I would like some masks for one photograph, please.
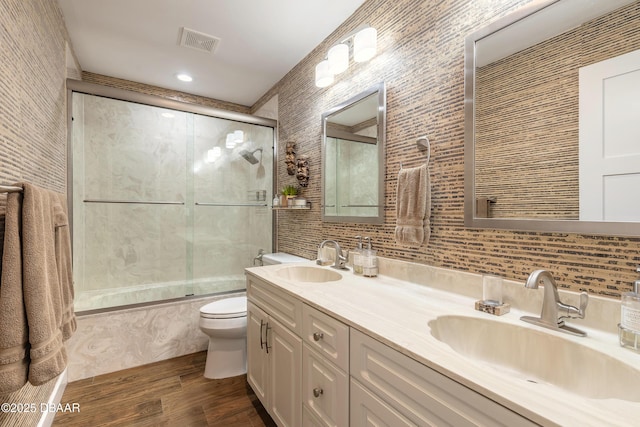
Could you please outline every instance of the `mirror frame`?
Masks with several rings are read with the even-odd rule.
[[[381,82],[323,113],[321,117],[322,123],[322,171],[321,204],[322,221],[333,223],[349,223],[384,224],[385,189],[384,176],[386,163],[385,159],[386,135],[386,86],[384,82]],[[377,177],[378,181],[378,195],[377,216],[329,216],[325,215],[325,183],[326,149],[327,121],[330,116],[347,108],[366,98],[371,95],[377,93],[378,103],[377,119],[378,171]]]
[[[587,234],[599,234],[619,236],[640,236],[640,222],[617,222],[595,221],[506,218],[484,218],[476,217],[475,174],[475,107],[474,103],[475,87],[476,42],[510,25],[560,1],[561,0],[541,0],[525,6],[468,35],[465,40],[464,77],[464,111],[465,119],[464,128],[465,132],[464,149],[464,174],[465,178],[464,191],[464,224],[466,228],[494,229],[518,231],[553,232]]]

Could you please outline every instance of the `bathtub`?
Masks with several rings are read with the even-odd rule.
[[[75,313],[151,302],[159,302],[194,295],[206,295],[226,293],[244,290],[246,286],[244,274],[196,279],[190,282],[179,281],[165,282],[116,288],[85,291],[76,290],[74,302]]]

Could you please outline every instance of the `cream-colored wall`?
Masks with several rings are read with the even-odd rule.
[[[531,271],[540,268],[551,270],[562,287],[616,297],[631,287],[640,250],[640,239],[605,236],[467,229],[463,219],[464,177],[464,38],[470,33],[530,2],[526,0],[446,0],[437,2],[428,0],[369,0],[263,97],[265,101],[277,94],[279,101],[279,186],[295,183],[295,178],[287,175],[283,162],[285,142],[292,141],[298,143],[298,153],[309,155],[311,181],[302,194],[313,203],[311,211],[278,212],[278,250],[313,258],[318,244],[322,239],[336,239],[343,247],[354,248],[356,235],[371,236],[375,247],[382,256],[478,273],[494,273],[522,282]],[[320,210],[321,180],[321,114],[330,108],[381,81],[386,82],[388,103],[385,181],[385,224],[367,225],[322,223]],[[415,166],[425,161],[425,156],[415,148],[415,139],[426,134],[432,142],[430,173],[432,190],[431,235],[429,244],[417,249],[397,244],[394,239],[397,176],[401,162],[406,166]],[[314,86],[314,68],[332,45],[366,22],[378,29],[378,54],[368,63],[355,63],[330,86],[322,89]],[[262,105],[260,100],[253,109]]]
[[[54,0],[1,0],[0,8],[0,183],[30,182],[45,188],[66,192],[66,95],[65,80],[68,75],[80,75],[73,57],[67,63],[67,45],[68,37],[61,13]],[[20,391],[0,397],[0,401],[26,404],[47,402],[54,385],[53,381],[39,387],[34,387],[27,383]],[[2,411],[0,415],[0,425],[31,426],[36,425],[41,415],[38,411],[31,413],[10,413]],[[0,241],[3,234],[6,197],[0,195]]]

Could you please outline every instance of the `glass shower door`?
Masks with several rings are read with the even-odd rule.
[[[194,191],[193,262],[192,266],[193,288],[195,294],[226,292],[245,288],[244,268],[252,266],[254,258],[260,249],[270,252],[272,248],[272,214],[268,202],[272,198],[274,128],[203,116],[194,115],[194,150],[193,187]]]
[[[187,287],[187,226],[186,203],[187,158],[190,143],[189,114],[155,107],[90,95],[73,93],[73,143],[74,199],[73,216],[75,305],[77,311],[179,297],[191,292]]]
[[[183,297],[241,290],[245,288],[244,268],[251,266],[260,249],[270,252],[272,248],[272,214],[267,201],[272,197],[274,131],[272,127],[207,116],[74,92],[72,140],[73,150],[73,242],[75,301],[76,311],[82,311]]]

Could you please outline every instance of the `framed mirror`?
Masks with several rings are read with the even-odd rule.
[[[640,118],[640,3],[636,0],[584,1],[580,0],[547,0],[535,2],[468,36],[465,47],[465,223],[466,227],[537,231],[640,236],[640,131],[636,124]]]
[[[371,223],[384,223],[384,188],[386,105],[386,92],[384,83],[380,83],[322,114],[322,177],[322,220],[328,222]]]

